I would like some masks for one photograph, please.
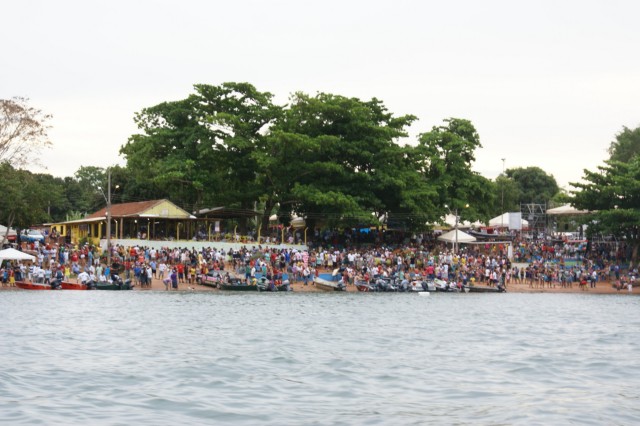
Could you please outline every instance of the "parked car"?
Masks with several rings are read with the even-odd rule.
[[[43,244],[45,240],[45,236],[38,230],[28,229],[30,230],[25,230],[22,232],[20,237],[20,241],[25,242],[33,242],[37,241]]]

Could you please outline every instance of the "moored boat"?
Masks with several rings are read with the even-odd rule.
[[[374,289],[370,282],[365,280],[361,280],[355,279],[354,284],[358,290],[358,291],[367,292],[374,291]]]
[[[313,281],[316,287],[321,290],[328,291],[345,291],[346,289],[345,285],[341,282],[334,282],[325,280],[319,277],[314,277]]]
[[[22,281],[16,281],[15,283],[17,287],[22,289],[29,290],[53,290],[52,286],[50,284],[38,283],[34,283]]]
[[[506,292],[506,288],[502,286],[493,287],[472,285],[465,287],[466,288],[468,292],[483,293],[497,293]]]
[[[251,285],[244,283],[221,283],[220,285],[220,289],[222,290],[235,291],[259,291],[258,286],[256,285]]]
[[[60,285],[63,290],[87,290],[91,288],[87,285],[82,283],[76,283],[61,281]]]
[[[131,280],[127,280],[123,283],[98,283],[95,285],[95,289],[98,290],[109,290],[113,291],[124,290],[132,290],[133,288],[131,285]]]

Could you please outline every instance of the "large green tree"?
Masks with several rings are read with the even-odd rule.
[[[588,225],[587,236],[601,233],[605,235],[613,235],[630,243],[633,248],[632,261],[636,265],[640,240],[640,156],[636,156],[627,162],[622,162],[608,159],[603,166],[599,166],[596,171],[584,170],[583,182],[571,183],[577,190],[572,192],[574,196],[572,204],[579,209],[589,210],[593,212],[585,221]]]
[[[13,227],[19,229],[26,228],[34,224],[42,223],[50,220],[47,211],[50,199],[49,187],[43,185],[31,172],[14,168],[7,162],[2,162],[0,166],[0,195],[0,223],[5,224],[8,228]],[[4,234],[0,238],[4,244]]]
[[[406,128],[416,117],[408,115],[397,117],[388,111],[382,102],[376,98],[366,101],[322,92],[314,96],[296,92],[281,119],[277,120],[261,149],[257,152],[259,185],[264,189],[265,207],[278,206],[279,216],[285,220],[293,212],[304,216],[312,226],[318,220],[324,220],[329,225],[352,225],[376,223],[379,216],[393,214],[397,219],[414,224],[424,223],[436,194],[417,171],[410,150],[402,148],[398,143],[399,138],[406,137]]]
[[[516,212],[520,211],[521,193],[518,184],[512,179],[506,176],[506,174],[502,174],[496,178],[495,183],[496,192],[494,197],[495,203],[492,215],[498,215],[507,212]]]
[[[639,154],[640,154],[640,126],[634,129],[630,129],[625,126],[622,131],[617,134],[614,141],[611,143],[608,151],[610,155],[610,160],[617,161],[628,162]]]
[[[548,204],[550,200],[554,198],[559,191],[559,187],[554,177],[543,170],[539,167],[534,166],[523,168],[511,168],[506,170],[506,176],[517,184],[519,191],[519,198],[518,203],[527,203]]]
[[[481,147],[479,136],[473,124],[468,120],[456,118],[444,119],[445,125],[433,127],[431,131],[421,134],[416,151],[419,156],[418,165],[426,180],[438,193],[437,208],[434,212],[439,219],[449,212],[453,213],[457,211],[461,219],[471,220],[486,219],[492,213],[491,209],[494,203],[495,193],[495,184],[472,170],[475,159],[475,151]]]
[[[152,192],[163,194],[189,210],[196,210],[203,206],[217,203],[229,205],[236,204],[244,208],[252,207],[258,192],[254,186],[256,165],[253,155],[258,141],[264,137],[264,131],[281,111],[272,102],[272,94],[260,92],[248,83],[225,83],[218,86],[194,85],[195,93],[180,101],[163,103],[143,110],[137,114],[135,120],[142,133],[133,135],[121,150],[127,160],[127,168],[141,187],[152,187]]]

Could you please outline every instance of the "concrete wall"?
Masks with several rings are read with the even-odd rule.
[[[196,241],[185,240],[177,241],[161,241],[151,240],[129,239],[111,239],[111,244],[114,245],[116,244],[127,247],[134,246],[156,248],[156,249],[167,248],[173,249],[176,248],[195,248],[199,250],[203,248],[210,248],[222,249],[226,252],[230,249],[237,250],[244,246],[249,248],[253,247],[257,247],[257,243],[240,243],[218,242]],[[277,249],[288,248],[302,250],[308,250],[307,246],[303,245],[277,244],[262,244],[262,247],[279,248]],[[101,239],[100,244],[102,250],[106,250],[106,239]]]

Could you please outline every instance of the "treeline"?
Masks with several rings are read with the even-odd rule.
[[[167,198],[189,211],[218,206],[260,211],[264,230],[270,215],[277,214],[281,223],[288,224],[292,215],[304,217],[310,227],[317,225],[333,227],[377,224],[382,218],[394,227],[410,230],[421,230],[457,209],[462,220],[485,220],[504,211],[519,211],[521,202],[548,202],[560,194],[555,179],[537,167],[509,169],[494,181],[473,172],[476,151],[482,147],[478,133],[469,119],[449,118],[410,141],[406,130],[418,119],[411,115],[396,116],[378,99],[364,100],[325,93],[310,95],[295,92],[284,106],[275,104],[271,93],[259,91],[249,83],[225,83],[218,86],[196,85],[193,93],[182,100],[162,103],[142,110],[134,117],[139,129],[120,150],[126,161],[126,167],[111,167],[113,203]],[[12,195],[3,198],[0,207],[0,221],[8,223],[10,214],[18,226],[79,218],[104,206],[107,180],[105,168],[81,167],[72,177],[60,178],[18,170],[5,163],[2,172],[7,177],[0,185]],[[240,222],[240,231],[248,225]]]

